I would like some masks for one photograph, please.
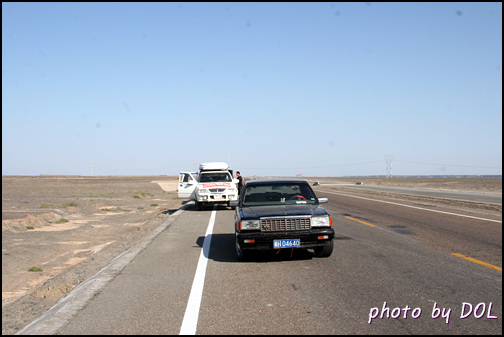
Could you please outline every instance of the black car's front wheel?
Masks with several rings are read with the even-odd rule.
[[[236,236],[235,241],[236,253],[239,260],[242,261],[246,260],[250,252],[247,250],[242,249],[240,245],[239,244],[237,237]]]
[[[334,241],[332,239],[330,243],[331,244],[318,247],[314,248],[315,256],[320,257],[328,257],[332,254],[334,245]]]

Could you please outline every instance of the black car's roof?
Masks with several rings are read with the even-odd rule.
[[[303,179],[285,178],[280,178],[276,179],[268,179],[250,180],[246,181],[246,185],[257,185],[255,184],[262,185],[272,184],[293,183],[307,183],[307,181]]]

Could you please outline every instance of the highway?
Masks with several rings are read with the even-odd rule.
[[[480,214],[476,217],[449,209],[421,207],[410,204],[384,202],[376,197],[365,198],[342,193],[316,190],[318,197],[329,197],[329,203],[323,205],[332,213],[336,235],[334,253],[328,258],[317,258],[309,251],[284,250],[279,253],[259,253],[251,261],[239,262],[234,253],[233,210],[224,207],[206,208],[199,212],[191,205],[173,215],[173,219],[141,249],[99,289],[81,289],[90,299],[82,306],[76,305],[78,294],[21,333],[85,334],[428,334],[502,334],[502,217]]]

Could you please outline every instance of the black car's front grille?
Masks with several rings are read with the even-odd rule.
[[[261,231],[265,232],[280,231],[310,230],[310,217],[293,217],[291,218],[273,218],[261,219]]]

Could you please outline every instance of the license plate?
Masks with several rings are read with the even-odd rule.
[[[274,249],[283,248],[291,248],[300,247],[300,239],[284,239],[282,240],[274,240],[273,243],[273,247]]]
[[[214,199],[217,200],[222,200],[223,198],[223,196],[221,195],[214,195]]]

